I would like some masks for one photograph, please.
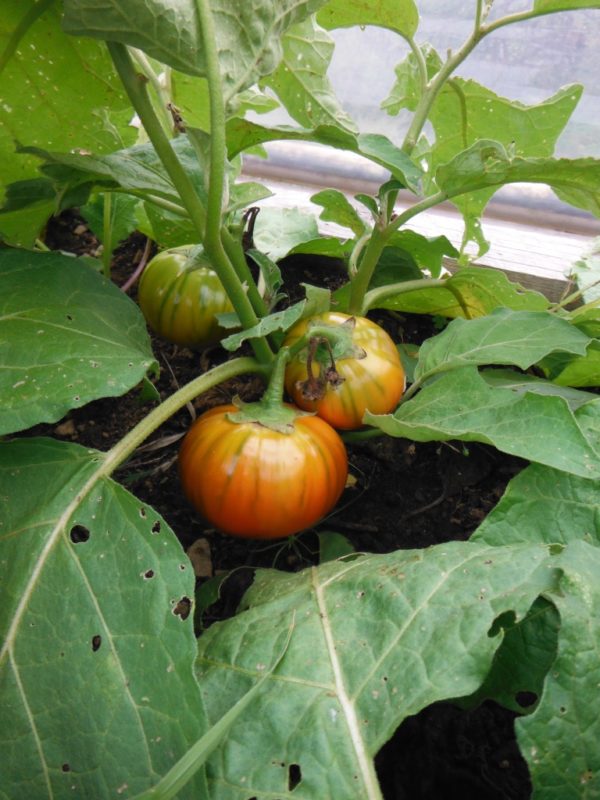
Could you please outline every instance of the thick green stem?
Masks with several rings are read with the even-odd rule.
[[[167,106],[171,99],[169,94],[161,84],[160,80],[153,68],[152,65],[144,52],[135,48],[128,48],[131,54],[133,59],[138,65],[152,86],[158,102],[156,108],[157,115],[162,125],[166,135],[170,138],[173,132],[173,125],[172,120],[167,110]]]
[[[220,226],[220,205],[222,192],[223,176],[211,171],[211,189],[209,193],[209,210],[207,214],[191,181],[181,164],[155,113],[146,88],[146,79],[136,73],[130,54],[125,46],[109,41],[107,45],[123,84],[156,152],[177,190],[184,206],[207,252],[244,327],[248,328],[254,326],[258,320],[244,289],[222,247],[219,236]],[[260,339],[253,339],[251,343],[257,358],[263,362],[271,361],[272,354],[267,342]],[[213,176],[216,182],[217,189],[212,189]],[[216,95],[213,89],[211,97]]]
[[[182,202],[197,232],[200,241],[204,240],[204,232],[206,224],[206,212],[192,182],[180,162],[155,112],[146,87],[147,79],[136,72],[131,56],[124,45],[114,42],[107,42],[107,46],[121,80],[135,110],[158,156],[181,197]]]
[[[246,357],[229,361],[212,369],[184,386],[169,397],[153,410],[106,454],[103,471],[105,475],[109,475],[130,456],[137,447],[142,443],[162,424],[194,398],[215,386],[231,378],[244,373],[259,373],[266,374],[267,368],[259,363],[254,359]]]
[[[446,283],[445,279],[424,278],[392,284],[375,288],[366,293],[361,311],[361,315],[366,315],[370,309],[381,307],[377,304],[388,298],[411,292],[418,291],[425,289],[447,289]]]
[[[112,250],[112,196],[110,192],[103,194],[103,246],[102,253],[103,273],[106,278],[110,279],[111,272]]]
[[[206,225],[203,244],[245,329],[255,326],[259,321],[253,305],[247,293],[248,286],[244,287],[225,249],[222,239],[222,211],[225,182],[226,149],[225,130],[226,119],[218,53],[216,45],[216,37],[211,10],[207,0],[196,0],[201,29],[207,73],[209,92],[211,137],[210,142],[210,168]],[[266,338],[259,337],[251,340],[251,344],[258,359],[267,363],[272,360],[273,355]],[[257,296],[252,292],[255,302]]]
[[[242,245],[227,228],[222,228],[222,238],[223,246],[240,280],[247,288],[248,297],[253,307],[256,314],[261,317],[268,315],[268,309],[248,266]]]
[[[387,243],[389,236],[392,231],[387,229],[382,229],[376,226],[373,230],[368,244],[365,250],[356,274],[351,283],[351,289],[350,298],[347,311],[351,314],[361,315],[365,295],[368,289],[375,268]]]
[[[260,402],[263,406],[277,407],[281,406],[282,402],[284,387],[285,369],[290,357],[290,352],[288,347],[282,347],[278,352],[274,363],[267,388]]]

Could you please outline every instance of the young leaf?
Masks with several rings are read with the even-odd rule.
[[[436,139],[429,156],[430,175],[434,175],[438,166],[449,161],[458,153],[479,140],[490,139],[514,149],[514,155],[521,157],[537,157],[552,156],[558,138],[568,121],[581,96],[582,86],[568,86],[541,103],[529,106],[500,96],[474,81],[454,78],[447,83],[438,96],[432,108],[430,119],[436,133]],[[466,229],[463,244],[472,240],[479,243],[481,253],[488,249],[478,219],[497,188],[489,188],[472,194],[461,196],[453,201],[465,217]]]
[[[350,229],[356,236],[360,236],[366,231],[366,226],[364,221],[343,193],[334,189],[327,189],[319,192],[311,196],[310,201],[324,208],[319,217],[326,221],[331,221],[337,224]]]
[[[422,379],[428,375],[469,364],[487,365],[496,364],[500,365],[511,364],[525,370],[551,352],[558,351],[581,355],[585,353],[591,339],[562,319],[545,312],[515,311],[505,308],[499,308],[486,316],[471,320],[457,319],[451,322],[442,333],[424,342],[420,350],[419,363],[415,378]]]
[[[156,512],[104,475],[104,454],[75,445],[37,438],[0,443],[0,496],[11,498],[0,518],[0,563],[2,602],[0,666],[5,713],[0,720],[0,755],[3,766],[3,791],[14,800],[117,797],[125,785],[130,796],[151,787],[207,728],[200,693],[191,670],[196,647],[190,611],[194,588],[193,572],[172,532]],[[207,796],[201,772],[181,797]]]
[[[96,238],[112,253],[119,243],[129,236],[137,227],[136,208],[139,202],[138,198],[126,195],[114,194],[110,195],[110,241],[104,242],[104,213],[106,193],[96,194],[89,203],[81,207],[80,211]]]
[[[539,705],[534,713],[515,722],[518,745],[528,763],[535,794],[540,797],[580,800],[590,800],[600,792],[600,756],[596,745],[600,734],[600,718],[597,712],[597,688],[600,681],[600,552],[597,548],[581,541],[570,543],[556,560],[563,574],[558,587],[547,596],[556,607],[560,616],[560,627],[557,656],[548,673]]]
[[[61,418],[69,409],[81,406],[94,399],[122,394],[136,385],[155,364],[144,320],[138,307],[118,288],[77,259],[58,254],[36,254],[26,251],[0,250],[0,338],[3,370],[0,386],[0,434],[20,430],[41,422],[53,422]]]
[[[360,556],[349,562],[333,561],[295,575],[260,571],[236,618],[212,626],[200,639],[197,675],[205,693],[209,722],[217,721],[264,673],[293,611],[297,625],[278,673],[265,682],[259,701],[253,702],[206,766],[211,798],[218,800],[234,796],[293,797],[289,789],[292,778],[301,797],[370,800],[381,797],[373,764],[374,755],[406,717],[439,700],[473,692],[484,679],[502,637],[489,634],[496,617],[511,610],[519,620],[539,594],[556,582],[546,547],[491,548],[464,542],[453,542],[419,551],[400,551],[383,555]]]
[[[395,67],[396,81],[388,96],[381,104],[381,108],[391,115],[396,115],[404,108],[414,112],[421,98],[424,87],[421,72],[414,54],[410,52],[402,62]],[[420,47],[425,62],[428,81],[441,69],[442,61],[438,53],[429,44],[425,44]]]
[[[256,218],[253,234],[255,248],[269,256],[271,260],[277,262],[286,255],[299,243],[311,240],[318,236],[318,229],[316,220],[314,216],[295,208],[290,209],[270,207],[262,207]]]
[[[330,308],[330,292],[324,288],[305,285],[306,291],[306,298],[283,310],[269,315],[262,318],[257,325],[229,336],[220,343],[227,350],[234,351],[246,340],[254,337],[265,336],[278,331],[286,331],[299,320],[311,316],[322,313]]]
[[[532,464],[510,481],[504,495],[470,539],[495,545],[530,542],[563,543],[582,539],[597,546],[600,546],[600,481],[585,479],[537,464]]]
[[[330,63],[335,44],[329,35],[310,18],[293,26],[282,36],[283,57],[275,70],[261,81],[261,85],[271,88],[293,119],[302,126],[315,127],[319,125],[333,125],[355,133],[359,131],[355,124],[340,105],[335,96],[326,74]]]
[[[131,114],[129,101],[117,78],[103,44],[66,36],[61,28],[62,7],[60,3],[38,2],[38,7],[45,9],[25,32],[1,72],[2,100],[0,104],[0,162],[2,166],[2,180],[0,194],[5,186],[16,181],[35,179],[38,174],[38,161],[30,156],[15,156],[15,140],[53,150],[67,150],[75,146],[101,153],[128,145],[135,140],[136,130],[129,125]],[[31,246],[54,209],[51,199],[47,198],[46,203],[27,206],[25,210],[3,215],[0,221],[1,235],[6,241],[23,246]],[[0,54],[4,52],[20,23],[37,4],[33,0],[3,0],[0,33]]]
[[[420,441],[444,441],[455,439],[491,444],[501,451],[549,466],[581,477],[596,479],[600,477],[600,469],[597,445],[592,443],[591,435],[584,433],[578,420],[562,398],[531,393],[519,394],[513,391],[489,386],[473,365],[452,370],[428,384],[414,397],[399,407],[395,414],[377,416],[366,412],[364,423],[380,429],[389,435]]]

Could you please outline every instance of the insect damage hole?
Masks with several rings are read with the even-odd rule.
[[[525,709],[529,708],[534,705],[538,701],[538,696],[535,692],[527,691],[521,691],[515,694],[515,699],[516,703],[522,708]]]
[[[89,529],[84,526],[80,525],[74,525],[69,532],[69,536],[72,542],[76,544],[88,541],[90,537],[90,533]]]
[[[68,763],[64,763],[61,768],[63,772],[70,772],[71,768],[69,764]]]
[[[94,652],[98,651],[101,645],[102,641],[102,639],[100,635],[94,635],[92,638],[92,648],[93,652]]]
[[[288,791],[292,791],[298,786],[302,779],[301,767],[297,764],[290,764],[288,770]]]
[[[174,615],[179,616],[182,620],[186,620],[189,616],[191,610],[192,604],[190,599],[186,596],[183,596],[174,606],[172,612]]]
[[[150,579],[154,577],[154,570],[150,569],[149,569],[142,573],[142,577],[146,580]]]
[[[161,524],[159,520],[154,520],[156,521],[152,524],[151,531],[154,535],[160,533],[161,528]]]

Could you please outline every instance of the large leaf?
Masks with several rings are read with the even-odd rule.
[[[204,51],[202,26],[194,0],[180,0],[176,3],[165,0],[113,0],[109,5],[99,4],[94,0],[65,0],[64,28],[70,33],[90,36],[137,47],[161,62],[190,75],[207,76],[207,67]],[[232,9],[230,0],[210,0],[209,4],[218,53],[225,100],[229,100],[275,68],[282,55],[280,39],[288,27],[304,19],[320,7],[325,0],[278,0],[277,4],[269,0],[247,0]]]
[[[372,25],[389,29],[397,32],[405,38],[411,38],[417,30],[419,19],[419,15],[414,0],[380,0],[376,3],[366,3],[362,0],[329,0],[317,15],[318,22],[328,29],[344,27]]]
[[[481,140],[455,157],[447,164],[440,166],[436,173],[436,184],[450,198],[482,188],[517,182],[549,184],[560,198],[574,206],[581,208],[600,217],[600,160],[591,158],[571,159],[533,158],[512,157],[500,143],[489,140]]]
[[[510,610],[520,620],[540,592],[555,582],[551,562],[544,547],[498,548],[454,542],[420,551],[400,551],[384,555],[359,557],[349,563],[331,562],[296,575],[262,571],[245,599],[243,612],[227,622],[214,625],[200,638],[198,668],[210,722],[215,721],[265,673],[280,648],[281,632],[294,625],[288,652],[255,701],[231,731],[227,741],[207,764],[207,775],[213,800],[246,800],[250,798],[369,800],[380,798],[372,758],[404,718],[439,700],[473,692],[482,682],[502,637],[489,632],[496,617]]]
[[[16,800],[36,798],[114,798],[125,792],[129,797],[152,786],[206,729],[205,716],[191,668],[196,649],[190,610],[194,587],[193,570],[167,524],[152,510],[106,476],[103,453],[47,439],[24,439],[0,444],[0,496],[5,500],[0,521],[1,627],[0,678],[3,712],[0,716],[0,743],[4,796]],[[203,797],[203,775],[181,797]]]
[[[412,159],[386,137],[378,134],[363,134],[355,135],[339,127],[328,125],[321,125],[313,129],[297,128],[288,126],[268,127],[239,118],[233,118],[227,125],[228,154],[230,158],[258,144],[277,140],[310,141],[359,154],[390,171],[393,176],[414,193],[419,193],[422,174],[422,170]]]
[[[437,287],[416,290],[395,295],[387,295],[370,303],[370,307],[417,313],[424,313],[450,317],[479,317],[489,313],[499,307],[537,311],[541,311],[548,308],[550,302],[540,293],[525,289],[519,284],[511,281],[503,271],[480,267],[465,267],[450,276]]]
[[[564,574],[557,589],[551,592],[550,598],[560,613],[560,630],[557,656],[547,676],[541,701],[533,714],[516,721],[515,725],[519,746],[528,764],[534,790],[532,797],[541,800],[591,800],[600,796],[600,753],[598,747],[600,728],[597,699],[600,678],[600,551],[584,542],[570,543],[558,561]]]
[[[25,251],[0,250],[0,423],[0,434],[29,427],[40,422],[52,422],[61,418],[69,409],[81,406],[94,399],[123,394],[138,383],[155,363],[143,317],[137,306],[123,293],[84,263],[60,254],[36,254]]]
[[[53,181],[59,194],[63,194],[69,189],[84,187],[89,191],[95,187],[111,189],[119,188],[134,193],[139,192],[152,194],[176,203],[180,203],[180,197],[150,142],[103,155],[50,152],[35,147],[22,147],[20,151],[32,154],[43,160],[40,170]],[[194,150],[187,136],[179,136],[170,143],[200,196],[204,198],[206,194],[202,172]]]
[[[263,86],[271,87],[293,119],[301,125],[308,127],[316,127],[320,125],[334,125],[354,132],[358,132],[355,124],[341,107],[335,96],[326,74],[334,49],[334,43],[330,36],[321,28],[316,26],[313,19],[307,19],[287,31],[282,40],[283,48],[283,58],[274,71],[261,82]]]
[[[103,44],[66,36],[60,29],[60,3],[37,3],[46,9],[23,34],[0,74],[1,93],[0,112],[0,191],[11,182],[35,178],[37,171],[37,160],[29,156],[15,156],[15,140],[49,149],[68,150],[78,147],[100,153],[125,146],[135,140],[136,132],[129,124],[131,113],[129,102],[112,67]],[[3,237],[13,243],[29,246],[39,233],[53,209],[52,197],[42,198],[38,195],[37,207],[4,215],[0,219],[0,230]],[[3,0],[0,18],[0,54],[7,47],[19,24],[35,6],[34,0]]]
[[[571,86],[563,88],[555,95],[538,104],[529,106],[500,96],[474,81],[452,78],[438,94],[429,118],[436,132],[436,140],[429,156],[430,175],[434,175],[438,166],[449,161],[461,151],[483,138],[498,141],[519,157],[547,157],[553,154],[556,141],[567,123],[582,93],[582,86]],[[465,241],[479,241],[481,253],[486,249],[478,220],[496,189],[491,187],[474,193],[456,198],[454,202],[462,212],[466,222]]]
[[[585,354],[590,338],[561,318],[546,312],[524,311],[515,311],[505,308],[498,308],[488,315],[471,320],[454,319],[443,332],[425,342],[420,349],[419,362],[415,375],[419,379],[445,370],[470,364],[485,365],[514,365],[526,370],[549,353],[559,351],[580,355]]]
[[[282,258],[299,243],[312,240],[318,235],[317,221],[315,217],[296,208],[263,207],[256,218],[253,234],[255,248],[268,255],[271,260],[276,261]]]
[[[529,466],[510,481],[503,497],[478,528],[471,540],[495,545],[531,542],[564,543],[581,539],[600,546],[600,481],[585,479],[536,464]]]
[[[522,457],[582,477],[596,479],[600,477],[600,463],[596,447],[591,444],[565,400],[561,397],[519,392],[490,386],[474,366],[466,366],[443,374],[423,388],[416,396],[400,406],[394,414],[378,416],[367,413],[364,418],[365,423],[379,428],[389,435],[421,441],[452,440],[476,441],[490,444],[504,452]]]

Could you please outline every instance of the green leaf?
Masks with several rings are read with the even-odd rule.
[[[302,242],[295,246],[289,251],[288,255],[299,254],[309,254],[322,256],[342,260],[346,260],[352,252],[354,240],[350,239],[346,240],[341,240],[334,237],[320,236],[318,238],[309,240]]]
[[[554,354],[540,362],[539,366],[552,381],[560,385],[578,387],[598,387],[600,383],[600,342],[596,339],[591,342],[585,356],[577,358],[570,357],[564,354]]]
[[[411,51],[402,62],[395,67],[396,80],[388,96],[381,104],[381,108],[391,115],[396,115],[404,108],[414,112],[422,95],[423,88],[420,70],[415,55]],[[440,70],[442,63],[440,56],[431,45],[426,43],[420,47],[427,69],[427,79],[429,80]]]
[[[128,237],[137,228],[136,208],[139,202],[138,198],[126,195],[114,194],[110,195],[110,242],[104,242],[104,210],[107,194],[98,194],[87,204],[81,207],[80,211],[93,233],[109,252],[113,252],[119,243]]]
[[[481,688],[472,696],[461,701],[462,706],[475,707],[487,699],[492,699],[519,715],[531,713],[535,709],[542,694],[544,681],[556,655],[560,620],[557,612],[553,605],[542,598],[538,598],[527,616],[517,624],[507,627],[504,640],[496,652],[491,670]],[[523,706],[521,698],[523,693],[533,694],[531,705]]]
[[[421,379],[441,371],[471,364],[484,365],[515,365],[525,370],[551,352],[558,351],[583,355],[590,341],[587,336],[573,327],[565,320],[546,312],[515,311],[505,308],[498,308],[486,316],[471,320],[457,319],[452,321],[443,332],[423,343],[420,352],[416,378]]]
[[[597,237],[578,260],[572,265],[570,277],[575,279],[578,287],[582,292],[582,297],[586,303],[600,299],[600,237]]]
[[[324,30],[316,25],[313,19],[309,18],[289,29],[282,38],[283,57],[275,70],[261,81],[261,85],[272,89],[295,121],[301,125],[308,127],[316,127],[320,125],[332,125],[357,133],[356,125],[342,108],[335,96],[327,76],[327,72],[334,49],[334,42]]]
[[[573,159],[529,158],[511,157],[501,144],[484,139],[459,154],[447,164],[440,166],[436,173],[436,181],[441,190],[450,197],[487,187],[498,186],[514,182],[543,183],[550,185],[560,198],[574,206],[581,208],[600,217],[600,160],[591,158]]]
[[[0,527],[2,607],[0,668],[5,712],[0,721],[0,746],[3,769],[3,790],[11,799],[92,797],[109,800],[125,790],[131,795],[151,787],[206,729],[205,713],[192,671],[195,644],[190,607],[194,589],[193,571],[172,532],[156,512],[105,476],[104,454],[75,445],[37,438],[0,443],[0,496],[12,499],[4,504]],[[203,774],[181,797],[206,796]]]
[[[194,0],[182,0],[175,4],[166,0],[113,0],[109,6],[101,6],[94,0],[65,0],[64,28],[68,33],[91,36],[102,40],[120,42],[140,49],[159,61],[183,73],[198,76],[207,76],[201,25]],[[233,14],[229,0],[210,0],[210,4],[225,100],[229,102],[239,93],[273,70],[282,57],[280,38],[291,25],[304,19],[320,7],[325,0],[279,0],[276,4],[269,0],[254,0],[239,5]]]
[[[3,368],[0,389],[0,433],[24,429],[40,422],[53,422],[61,418],[69,409],[81,406],[94,399],[123,394],[137,384],[155,363],[144,320],[138,307],[114,285],[77,259],[54,253],[35,254],[27,251],[0,250],[0,359]]]
[[[430,119],[437,136],[429,156],[430,175],[435,175],[437,168],[480,140],[495,140],[519,157],[547,157],[553,154],[556,141],[567,123],[582,94],[582,87],[575,85],[565,87],[541,103],[529,106],[500,96],[475,81],[452,77],[440,92],[431,110]],[[488,250],[478,221],[496,188],[490,188],[458,198],[453,201],[463,214],[466,224],[463,245],[472,240],[480,244],[480,254]]]
[[[226,742],[207,763],[210,796],[216,800],[235,797],[312,798],[334,797],[338,800],[362,800],[380,797],[372,758],[404,719],[434,702],[473,692],[483,681],[502,637],[489,634],[496,617],[511,610],[519,621],[542,590],[556,581],[545,547],[494,548],[463,542],[451,542],[424,550],[361,556],[349,562],[333,561],[295,575],[261,570],[237,617],[212,626],[200,639],[197,675],[205,693],[209,722],[215,721],[266,672],[282,633],[294,618],[295,626],[287,653],[276,674],[267,680],[259,698],[233,727]],[[298,766],[301,780],[292,794],[289,788],[291,764]]]
[[[434,277],[439,277],[444,257],[458,257],[458,252],[446,236],[426,237],[408,228],[395,233],[389,240],[390,245],[403,250],[409,253],[421,270],[426,270]]]
[[[318,12],[317,17],[319,24],[328,29],[344,27],[374,25],[395,31],[404,37],[411,38],[416,32],[419,21],[419,15],[414,0],[380,0],[376,3],[367,3],[362,0],[331,0]]]
[[[342,192],[334,189],[327,189],[319,192],[310,197],[310,201],[324,208],[319,217],[326,221],[331,221],[337,224],[350,229],[356,236],[360,236],[366,231],[366,225],[354,207]]]
[[[286,255],[296,246],[302,242],[312,240],[318,236],[318,229],[316,220],[314,216],[295,208],[290,209],[271,207],[262,207],[256,218],[253,235],[255,248],[269,256],[271,260],[277,262]]]
[[[516,394],[512,390],[490,387],[474,366],[466,366],[443,374],[427,385],[414,397],[400,406],[394,415],[373,415],[367,412],[364,422],[380,429],[389,435],[420,441],[444,441],[455,439],[491,444],[501,451],[547,465],[581,477],[597,479],[600,475],[598,451],[590,442],[573,413],[563,398],[532,393]],[[584,405],[580,413],[589,407]]]
[[[533,392],[541,395],[562,397],[573,411],[577,411],[581,407],[598,399],[598,394],[583,391],[566,386],[562,386],[555,383],[529,374],[517,372],[509,369],[501,369],[495,368],[481,371],[481,375],[490,386],[507,389],[517,393]]]
[[[266,303],[270,309],[276,303],[280,296],[279,293],[282,283],[281,271],[278,265],[267,256],[253,248],[246,251],[246,256],[252,259],[259,268],[261,277],[265,285],[265,292],[262,294]]]
[[[138,230],[156,242],[161,249],[176,247],[187,244],[197,244],[199,236],[195,227],[188,216],[183,216],[171,212],[151,202],[147,202],[138,205],[136,209]]]
[[[330,291],[323,288],[305,285],[306,291],[306,298],[284,310],[269,315],[262,318],[257,325],[233,334],[222,340],[221,345],[229,351],[235,351],[246,339],[265,336],[278,331],[286,331],[299,320],[311,316],[322,313],[330,308]]]
[[[566,11],[584,8],[600,8],[600,2],[597,0],[535,0],[533,7],[534,11],[541,13],[548,13],[558,11]]]
[[[1,72],[2,98],[0,105],[0,162],[2,166],[2,182],[0,192],[9,184],[18,181],[36,179],[38,162],[30,156],[15,156],[15,140],[47,149],[68,150],[77,146],[100,153],[126,146],[134,141],[137,131],[128,125],[131,118],[130,103],[114,71],[103,44],[66,36],[61,29],[61,4],[55,2],[42,13],[25,32]],[[0,236],[11,243],[30,247],[54,209],[49,196],[44,203],[28,205],[27,210],[3,215],[0,219]],[[2,4],[2,22],[0,26],[0,52],[4,52],[20,22],[34,7],[34,0],[5,0]]]
[[[335,560],[351,555],[355,553],[355,548],[351,542],[342,534],[332,531],[318,531],[319,549],[319,563],[323,563]]]
[[[600,481],[585,479],[533,463],[510,481],[501,500],[488,515],[472,537],[472,541],[479,541],[494,545],[531,542],[564,543],[583,539],[591,544],[600,545]]]
[[[66,189],[84,185],[90,190],[94,187],[114,189],[118,188],[133,192],[151,193],[175,203],[180,203],[180,197],[151,144],[147,143],[111,153],[105,156],[98,156],[90,154],[49,152],[35,147],[23,147],[18,151],[35,155],[45,161],[40,170],[55,182],[57,190],[63,193]],[[183,166],[194,184],[201,198],[205,199],[204,177],[201,171],[196,154],[187,136],[182,135],[173,140],[171,144]]]
[[[314,142],[361,155],[389,170],[393,176],[414,193],[419,193],[421,180],[423,174],[421,168],[407,155],[382,134],[361,134],[357,136],[341,128],[323,124],[313,129],[297,128],[288,126],[268,127],[239,118],[234,118],[227,123],[228,154],[230,159],[245,150],[270,141],[285,140]]]
[[[510,281],[506,274],[499,270],[477,267],[464,267],[449,277],[439,287],[422,289],[387,297],[370,304],[371,308],[379,308],[416,313],[425,313],[453,318],[466,316],[473,318],[485,315],[499,307],[537,311],[541,311],[549,307],[549,301],[540,293],[524,289],[520,284]]]
[[[591,800],[600,794],[600,756],[597,745],[600,734],[600,717],[597,712],[597,688],[600,681],[600,551],[584,542],[571,542],[557,560],[564,574],[558,586],[549,596],[560,614],[560,630],[557,656],[547,676],[539,705],[534,713],[515,722],[517,740],[528,765],[534,789],[534,796],[551,800]]]

